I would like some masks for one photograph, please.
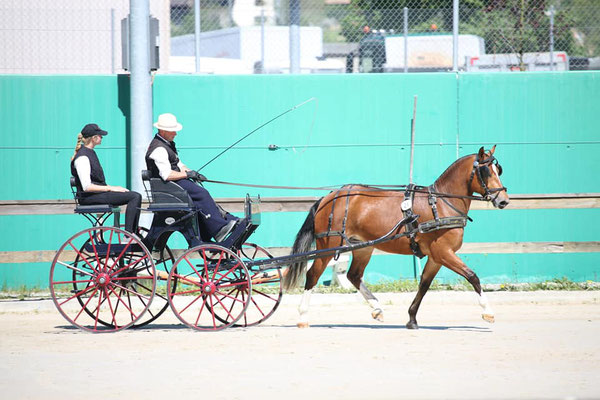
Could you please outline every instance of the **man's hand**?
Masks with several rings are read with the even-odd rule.
[[[202,182],[207,180],[207,178],[203,175],[194,170],[189,170],[187,171],[186,172],[187,178],[197,182]]]

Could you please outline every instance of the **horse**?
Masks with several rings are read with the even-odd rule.
[[[352,261],[347,273],[347,278],[362,295],[372,309],[371,315],[375,320],[383,321],[383,311],[377,299],[364,284],[362,280],[363,274],[375,248],[388,253],[427,256],[427,260],[421,275],[417,293],[408,310],[409,320],[405,327],[409,329],[419,329],[416,317],[421,302],[435,276],[443,265],[466,279],[477,293],[484,320],[491,323],[495,320],[494,313],[481,287],[479,277],[455,254],[462,247],[464,228],[472,200],[485,200],[491,202],[495,208],[503,209],[511,202],[500,179],[502,168],[494,156],[495,145],[487,152],[482,146],[477,153],[465,156],[452,163],[431,186],[402,191],[371,187],[363,185],[347,185],[319,199],[311,208],[295,239],[292,255],[308,252],[316,240],[317,250],[333,248],[345,242],[352,243],[368,241],[382,237],[394,229],[398,222],[409,213],[418,218],[410,233],[406,231],[410,224],[398,227],[398,232],[406,235],[372,246],[352,250]],[[303,328],[309,327],[308,312],[311,292],[333,256],[329,255],[315,260],[311,268],[306,272],[306,261],[299,261],[290,265],[284,277],[284,287],[291,290],[305,277],[304,291],[299,308],[300,317],[297,326]],[[456,221],[456,216],[465,223],[433,227],[435,230],[421,232],[420,226],[427,221]],[[482,196],[472,196],[475,192]]]

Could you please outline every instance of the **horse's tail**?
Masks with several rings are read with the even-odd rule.
[[[315,230],[314,225],[316,212],[323,198],[321,198],[312,206],[302,226],[296,236],[291,254],[299,254],[309,251],[315,238]],[[303,260],[298,262],[291,264],[286,273],[283,279],[283,283],[286,290],[294,288],[298,285],[300,279],[306,270],[307,260]]]

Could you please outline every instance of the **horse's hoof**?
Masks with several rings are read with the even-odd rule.
[[[380,322],[384,322],[383,310],[378,308],[378,309],[373,310],[371,314],[373,319],[374,319]]]
[[[495,322],[495,318],[494,315],[490,314],[482,314],[482,319],[489,323],[493,323]]]
[[[409,329],[419,329],[418,324],[415,322],[410,321],[406,324],[406,328]]]
[[[309,328],[309,323],[307,322],[298,322],[297,325],[298,328]]]

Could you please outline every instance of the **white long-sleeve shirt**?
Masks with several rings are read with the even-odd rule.
[[[170,162],[169,162],[167,150],[162,147],[157,147],[149,156],[155,163],[159,171],[159,174],[162,179],[166,181],[172,171]],[[178,166],[182,171],[184,164],[179,159]],[[168,142],[159,136],[159,138],[168,143]]]
[[[74,161],[74,165],[77,172],[78,177],[82,187],[83,191],[87,191],[88,188],[91,183],[91,165],[88,156],[80,156]]]

